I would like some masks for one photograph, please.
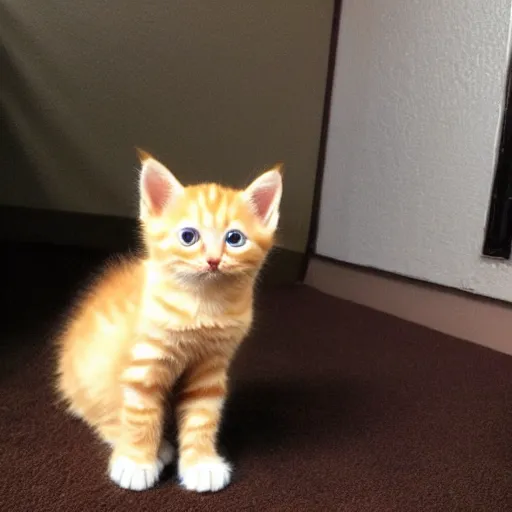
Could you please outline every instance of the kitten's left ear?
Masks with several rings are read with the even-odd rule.
[[[264,226],[272,230],[276,229],[279,218],[279,209],[282,193],[282,164],[276,164],[275,166],[261,175],[255,180],[242,193]]]
[[[147,153],[141,150],[137,150],[142,163],[142,165],[139,182],[140,200],[140,218],[144,219],[148,216],[160,216],[178,195],[182,194],[184,189],[182,185],[166,167]]]

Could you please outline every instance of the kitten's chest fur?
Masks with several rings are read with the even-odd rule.
[[[250,328],[253,314],[252,307],[252,286],[248,283],[227,281],[220,278],[195,287],[181,288],[174,283],[163,279],[146,281],[148,288],[144,291],[142,314],[155,321],[165,329],[167,343],[201,344],[204,348],[227,340],[239,341],[246,335]]]

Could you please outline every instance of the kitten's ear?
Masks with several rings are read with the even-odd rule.
[[[273,230],[276,229],[279,217],[279,209],[282,192],[282,164],[278,164],[261,175],[248,186],[243,192],[244,196],[263,225]]]
[[[161,215],[177,196],[183,193],[183,186],[164,165],[142,150],[137,150],[142,163],[139,182],[140,204],[140,218],[144,219],[148,216],[157,216]]]

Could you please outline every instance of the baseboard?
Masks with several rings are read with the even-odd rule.
[[[0,206],[0,238],[9,241],[19,242],[56,244],[123,252],[139,246],[137,223],[135,219],[120,217],[89,214],[84,213],[5,206]]]
[[[136,219],[130,218],[79,213],[6,206],[0,206],[0,240],[18,243],[33,243],[80,247],[108,252],[138,252],[141,246],[139,236],[138,223]],[[271,253],[263,271],[261,281],[263,286],[293,284],[299,281],[305,258],[303,254],[280,247],[276,247]]]
[[[310,260],[306,276],[305,283],[324,292],[392,315],[471,342],[479,344],[507,354],[512,355],[512,304],[497,301],[450,289],[367,269],[330,261],[315,257]]]

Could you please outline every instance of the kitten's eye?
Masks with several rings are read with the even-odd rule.
[[[234,247],[239,247],[243,246],[246,242],[247,238],[246,237],[243,233],[238,230],[232,230],[227,233],[226,238],[226,243],[231,246]]]
[[[194,244],[198,241],[200,237],[199,233],[196,229],[192,228],[185,228],[180,231],[179,235],[180,241],[183,245],[188,246],[190,246]]]

